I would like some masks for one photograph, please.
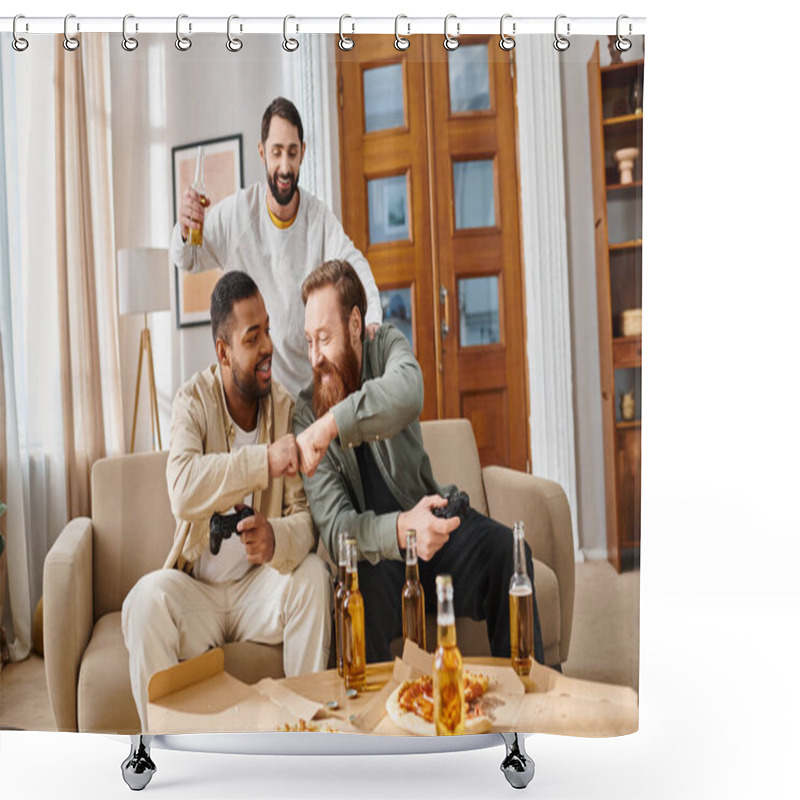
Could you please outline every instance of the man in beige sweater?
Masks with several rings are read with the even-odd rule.
[[[122,630],[130,656],[131,683],[143,730],[147,730],[147,684],[153,673],[224,643],[245,640],[273,644],[284,642],[284,672],[288,676],[325,669],[328,661],[330,630],[330,582],[326,564],[315,554],[317,539],[300,477],[292,425],[294,406],[291,396],[271,377],[273,349],[265,303],[253,279],[241,272],[228,272],[219,280],[211,299],[211,321],[218,362],[197,374],[180,388],[173,403],[171,442],[166,474],[172,509],[177,521],[173,546],[163,569],[143,576],[128,594],[122,609]],[[240,508],[244,504],[254,509],[255,514],[240,521],[235,535],[223,540],[216,555],[209,550],[209,522],[212,515]]]

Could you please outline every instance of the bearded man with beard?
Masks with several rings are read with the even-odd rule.
[[[513,531],[471,509],[464,521],[434,517],[431,509],[447,505],[443,496],[451,487],[440,487],[433,477],[430,460],[423,446],[419,417],[423,406],[422,373],[405,336],[391,324],[382,325],[372,339],[364,335],[365,291],[354,268],[345,261],[335,260],[323,264],[307,277],[302,286],[306,340],[314,380],[298,395],[294,427],[303,479],[315,523],[332,558],[338,561],[338,533],[346,532],[357,540],[359,555],[359,588],[364,598],[367,662],[391,660],[390,642],[402,632],[401,592],[405,577],[406,531],[416,530],[420,577],[429,614],[436,610],[435,577],[442,573],[452,574],[456,615],[486,621],[492,656],[510,657],[508,586],[513,569]],[[534,657],[542,664],[544,659],[534,585]],[[533,577],[532,553],[526,544],[527,572]]]
[[[142,576],[126,598],[122,610],[122,629],[128,652],[132,688],[143,731],[147,729],[147,684],[152,674],[223,643],[247,640],[272,644],[283,642],[283,669],[286,677],[321,670],[328,664],[330,629],[330,582],[328,568],[315,552],[318,542],[298,469],[298,459],[292,428],[294,401],[272,377],[274,351],[270,318],[254,280],[242,272],[227,272],[217,284],[211,298],[211,322],[218,362],[195,375],[179,389],[173,402],[171,440],[166,476],[172,509],[177,521],[173,545],[163,569]],[[217,555],[209,550],[209,521],[213,514],[241,508],[244,503],[256,512],[238,523],[236,535],[223,540]]]
[[[355,268],[367,292],[368,306],[366,320],[371,335],[382,320],[380,297],[368,262],[346,234],[331,210],[320,200],[297,186],[306,149],[302,122],[296,107],[287,99],[279,97],[271,102],[263,115],[258,150],[266,178],[217,202],[211,197],[211,206],[204,208],[197,193],[189,187],[183,195],[170,246],[171,260],[181,269],[193,272],[215,269],[244,271],[254,279],[267,303],[267,309],[275,326],[274,374],[293,397],[309,382],[311,372],[305,353],[303,330],[303,309],[297,288],[311,271],[326,259],[347,259]],[[187,240],[189,227],[203,224],[203,245],[192,249]]]

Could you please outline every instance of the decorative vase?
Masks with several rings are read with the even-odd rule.
[[[621,395],[620,406],[620,410],[621,418],[626,421],[630,421],[634,419],[635,413],[635,406],[634,391],[632,388],[630,391]]]
[[[631,85],[629,96],[629,103],[630,113],[637,114],[642,114],[643,110],[642,105],[642,83],[640,78],[638,75],[634,80]]]
[[[639,154],[639,149],[635,147],[629,147],[618,150],[613,154],[613,158],[618,167],[620,175],[620,184],[630,184],[633,180],[633,175],[634,163]]]

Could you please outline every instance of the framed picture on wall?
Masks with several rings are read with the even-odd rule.
[[[213,205],[243,187],[243,135],[238,134],[230,136],[172,147],[173,201],[173,221],[177,222],[181,197],[194,180],[199,146],[205,147],[204,174],[207,195]],[[209,308],[211,293],[223,271],[213,270],[196,273],[189,273],[175,267],[176,295],[176,318],[178,328],[210,324]]]

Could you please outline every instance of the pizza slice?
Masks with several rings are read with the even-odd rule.
[[[403,682],[390,696],[386,702],[387,713],[396,724],[405,730],[416,735],[436,735],[434,719],[433,680],[432,675],[424,675],[417,679]],[[489,678],[484,675],[465,671],[465,699],[467,706],[467,714],[465,722],[465,734],[475,734],[488,732],[491,728],[491,720],[484,711],[482,701],[489,689]]]

